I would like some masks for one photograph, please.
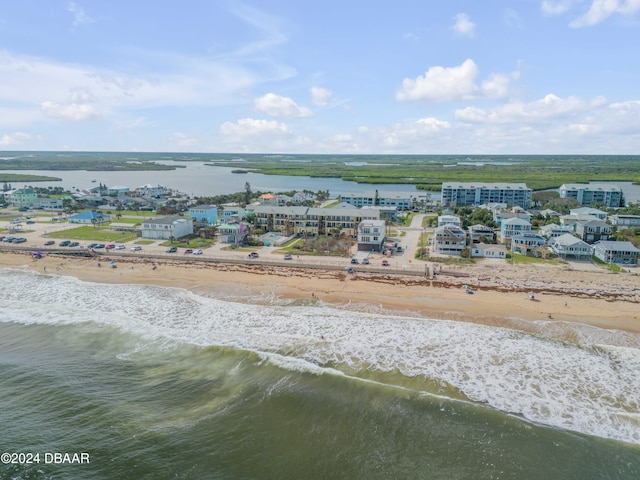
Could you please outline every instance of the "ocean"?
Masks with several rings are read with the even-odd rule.
[[[576,325],[540,322],[540,334],[534,335],[504,328],[392,314],[364,304],[341,309],[313,303],[283,301],[275,297],[202,296],[180,289],[138,285],[106,285],[18,269],[0,270],[0,452],[25,455],[1,458],[0,479],[499,479],[640,479],[640,335]]]

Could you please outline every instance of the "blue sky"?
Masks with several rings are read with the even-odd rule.
[[[640,154],[640,67],[637,50],[640,33],[640,0],[489,0],[307,1],[127,0],[24,0],[4,2],[0,14],[0,150],[61,150],[381,154]]]

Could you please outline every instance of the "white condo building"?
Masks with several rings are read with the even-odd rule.
[[[460,182],[445,182],[442,186],[442,206],[454,207],[459,206],[476,206],[484,204],[498,203],[519,206],[525,210],[529,208],[532,200],[532,189],[528,188],[525,183],[482,183]]]

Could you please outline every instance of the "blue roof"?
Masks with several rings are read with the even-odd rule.
[[[69,218],[75,220],[90,220],[95,218],[96,219],[104,219],[109,218],[109,216],[105,214],[97,212],[91,211],[86,211],[76,214]]]

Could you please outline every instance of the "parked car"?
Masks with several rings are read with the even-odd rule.
[[[121,244],[120,244],[115,247],[115,250],[124,250],[126,248],[125,245]]]
[[[194,256],[195,255],[199,255],[203,254],[203,250],[199,249],[197,249],[193,251]]]
[[[177,247],[170,247],[166,249],[166,253],[176,253],[177,251]]]
[[[80,245],[80,243],[78,242],[71,242],[69,245],[69,247],[79,247]]]
[[[55,241],[54,240],[50,240],[46,242],[43,244],[46,246],[54,245],[55,243]]]
[[[384,266],[388,266],[390,265],[388,260],[383,260],[381,265]]]
[[[351,264],[359,264],[359,262],[357,258],[352,258],[351,260]]]
[[[250,259],[254,259],[259,257],[259,256],[258,252],[252,252],[248,254],[248,258]]]
[[[131,248],[132,251],[139,251],[143,248],[141,246],[137,245],[136,245]]]
[[[69,246],[71,242],[67,240],[60,242],[59,246],[64,247],[65,247]]]
[[[6,236],[5,238],[4,236],[3,242],[12,243],[15,238],[17,237],[10,236]]]
[[[90,243],[92,244],[88,244],[87,247],[88,249],[92,249],[96,247],[99,244],[95,243]]]
[[[14,243],[23,243],[27,241],[27,239],[23,237],[18,237],[20,238],[16,238],[13,242]]]
[[[370,262],[368,258],[364,258],[362,261],[362,264],[368,265]]]
[[[107,244],[105,247],[106,250],[115,249],[116,247],[116,245],[114,244]]]
[[[25,224],[35,224],[35,221],[31,220],[29,220],[25,222],[27,223]]]
[[[193,249],[185,249],[184,254],[191,254],[193,253]]]
[[[97,244],[93,247],[96,249],[103,249],[105,248],[105,244]]]
[[[292,258],[293,258],[291,254],[288,253],[284,255],[284,260],[292,260]]]

